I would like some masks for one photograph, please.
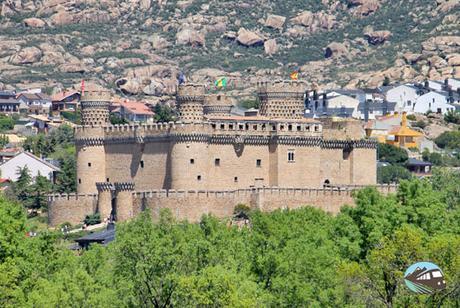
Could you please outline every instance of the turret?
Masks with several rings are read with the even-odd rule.
[[[208,116],[229,116],[233,105],[231,98],[225,95],[218,93],[220,94],[212,94],[206,95],[204,103],[204,114]]]
[[[301,81],[294,81],[289,81],[262,82],[258,83],[258,94],[260,102],[260,115],[272,118],[287,119],[299,119],[304,117],[304,97],[306,90],[306,84]]]
[[[204,85],[192,84],[182,84],[184,85],[179,85],[177,90],[176,101],[180,116],[180,120],[185,123],[190,122],[199,122],[203,121],[203,113],[204,115],[203,107],[205,96],[205,89]]]
[[[106,91],[92,91],[90,92],[85,92],[81,99],[81,119],[82,125],[87,126],[101,126],[105,125],[109,123],[109,113],[110,97],[110,93]]]

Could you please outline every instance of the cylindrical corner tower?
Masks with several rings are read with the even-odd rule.
[[[230,116],[232,107],[233,106],[231,98],[225,95],[221,94],[210,94],[205,96],[204,109],[204,114],[208,116]]]
[[[100,215],[101,219],[109,219],[112,213],[112,201],[113,197],[112,196],[114,189],[113,185],[111,183],[105,182],[97,182],[96,185],[98,192],[98,212]]]
[[[272,118],[289,119],[301,119],[304,115],[304,96],[307,88],[305,82],[299,81],[277,81],[273,82],[262,82],[258,84],[258,94],[260,102],[260,115]]]
[[[109,92],[105,91],[93,91],[91,92],[85,92],[81,99],[81,119],[82,125],[87,126],[100,126],[105,125],[109,123],[109,114],[110,96]]]
[[[117,221],[125,221],[133,218],[134,214],[133,196],[134,188],[134,182],[125,182],[119,183],[114,183],[116,195],[116,204],[115,215]]]
[[[201,122],[203,119],[203,107],[205,95],[205,89],[204,85],[190,84],[185,84],[183,85],[179,85],[177,90],[176,101],[180,116],[180,120],[185,123],[190,122]]]

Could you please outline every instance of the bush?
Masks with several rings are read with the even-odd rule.
[[[416,116],[412,114],[408,115],[407,116],[407,120],[414,121],[416,121]]]
[[[441,148],[449,148],[453,149],[456,148],[460,148],[460,131],[451,131],[449,132],[445,132],[440,135],[434,140],[437,146]]]
[[[242,213],[248,214],[251,210],[251,208],[245,204],[241,203],[240,203],[236,205],[233,212],[235,214],[239,214],[237,213],[244,212]]]
[[[457,111],[450,111],[444,116],[444,120],[448,123],[460,124],[460,113]]]
[[[81,117],[80,112],[76,111],[61,111],[61,116],[65,119],[76,124],[81,124]]]
[[[412,178],[412,174],[405,168],[401,166],[397,165],[391,165],[389,166],[379,167],[377,171],[377,177],[378,183],[383,184],[397,183],[401,180],[409,179]]]
[[[247,109],[249,109],[253,108],[258,109],[260,104],[258,100],[245,100],[240,103],[240,107]]]
[[[84,223],[87,225],[93,225],[101,223],[100,213],[99,215],[99,213],[95,213],[97,214],[87,215],[85,218]]]
[[[417,127],[423,129],[428,125],[425,121],[421,120],[418,121],[412,125],[415,127]]]
[[[385,144],[379,143],[378,146],[378,160],[381,161],[389,162],[391,164],[401,164],[405,163],[408,159],[408,155],[406,150],[403,149],[389,144]]]

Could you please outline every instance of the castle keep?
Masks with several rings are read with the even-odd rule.
[[[325,199],[319,202],[324,186],[376,185],[376,142],[369,140],[364,140],[360,122],[304,119],[304,94],[307,89],[304,83],[299,81],[280,81],[257,84],[260,107],[259,115],[248,117],[231,115],[232,104],[230,99],[222,94],[206,94],[204,85],[186,84],[178,87],[177,94],[178,122],[152,124],[110,125],[109,120],[110,97],[104,92],[87,93],[81,100],[82,125],[76,128],[75,133],[77,152],[77,195],[50,197],[50,223],[54,225],[67,221],[77,223],[88,214],[99,212],[103,219],[112,215],[118,220],[129,219],[145,208],[151,208],[155,211],[167,206],[180,218],[196,220],[203,214],[212,213],[218,216],[231,215],[235,205],[241,202],[257,206],[267,210],[285,206],[295,207],[305,204],[321,204]],[[335,213],[344,200],[338,199],[336,208],[327,209]],[[276,190],[280,193],[276,202],[271,196]]]

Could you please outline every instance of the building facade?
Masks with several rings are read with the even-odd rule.
[[[77,164],[77,190],[80,195],[98,195],[98,208],[103,218],[113,214],[120,221],[133,216],[132,193],[163,190],[186,191],[232,191],[244,189],[273,188],[307,188],[318,189],[333,185],[376,185],[376,142],[364,139],[360,122],[352,120],[317,120],[303,118],[306,85],[299,81],[258,83],[258,94],[261,104],[259,116],[231,116],[231,101],[223,96],[205,94],[205,86],[193,84],[179,85],[177,92],[177,105],[180,116],[180,122],[113,126],[108,123],[109,100],[102,92],[83,97],[81,102],[83,126],[76,128]],[[124,206],[116,207],[117,202]]]

